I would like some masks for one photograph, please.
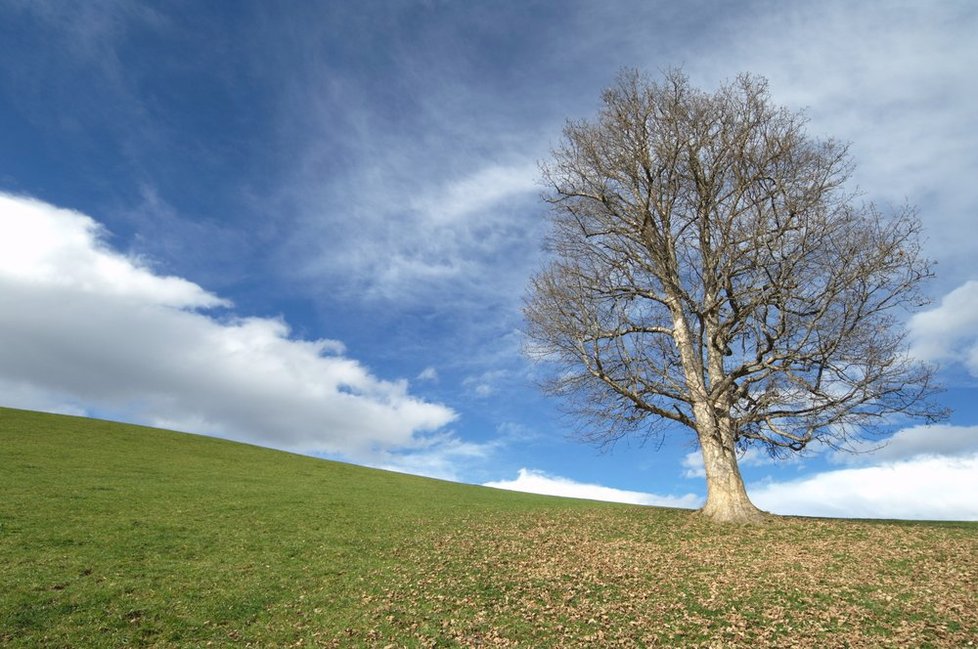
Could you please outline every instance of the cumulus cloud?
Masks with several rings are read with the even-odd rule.
[[[516,479],[486,482],[484,486],[507,490],[584,499],[668,507],[695,508],[702,504],[702,498],[690,493],[680,496],[665,496],[647,493],[617,489],[594,484],[582,483],[563,477],[550,475],[533,469],[521,468]]]
[[[916,314],[911,318],[909,325],[912,341],[911,352],[918,358],[928,361],[948,361],[962,363],[973,375],[978,376],[978,281],[970,280],[947,293],[936,307]]]
[[[93,219],[77,212],[58,210],[38,201],[0,194],[0,217],[4,235],[0,240],[0,274],[11,291],[18,287],[104,296],[108,299],[125,303],[145,302],[149,299],[158,306],[188,309],[228,306],[228,302],[181,278],[157,276],[136,260],[114,253],[104,244],[102,228]]]
[[[890,462],[875,466],[828,471],[794,481],[765,483],[749,486],[749,494],[757,506],[774,513],[811,516],[943,520],[978,520],[978,453],[958,458],[920,457],[913,460]]]
[[[293,337],[287,324],[279,319],[238,317],[229,310],[229,302],[184,279],[158,275],[146,263],[111,250],[99,225],[90,217],[28,198],[0,194],[0,380],[6,405],[68,411],[91,407],[124,418],[299,451],[336,454],[367,462],[383,457],[386,452],[437,447],[430,436],[457,418],[453,409],[411,396],[407,382],[380,379],[355,360],[344,356],[344,346],[336,340],[304,340]],[[440,444],[453,440],[439,431]]]

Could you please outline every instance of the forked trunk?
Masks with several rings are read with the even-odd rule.
[[[709,435],[701,435],[700,441],[707,482],[707,500],[700,512],[705,516],[715,521],[722,522],[749,523],[762,521],[767,517],[766,513],[754,506],[748,497],[738,466],[735,450]]]

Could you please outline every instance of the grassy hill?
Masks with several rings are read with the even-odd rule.
[[[191,435],[85,419],[0,409],[0,647],[340,646],[823,646],[964,646],[978,639],[978,525],[885,523],[792,519],[746,528],[714,526],[687,512],[524,495],[377,471]]]

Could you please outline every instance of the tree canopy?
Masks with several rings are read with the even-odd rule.
[[[674,69],[654,83],[636,71],[623,71],[605,94],[597,120],[568,122],[561,142],[543,168],[552,222],[549,261],[529,285],[524,311],[531,355],[557,364],[547,388],[581,417],[583,438],[607,445],[629,434],[647,438],[683,428],[699,440],[707,475],[708,495],[704,513],[721,520],[746,520],[760,515],[747,498],[737,464],[737,451],[756,445],[775,455],[799,451],[816,442],[837,447],[898,415],[934,420],[945,414],[931,402],[934,369],[909,357],[901,324],[906,311],[926,303],[918,287],[932,272],[920,246],[921,225],[911,205],[885,215],[847,186],[854,165],[844,142],[808,136],[803,115],[772,104],[765,79],[745,74],[711,94],[692,87],[685,73]]]

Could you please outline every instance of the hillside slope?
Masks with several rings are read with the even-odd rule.
[[[203,437],[85,419],[0,409],[0,645],[15,647],[234,646],[708,646],[818,645],[823,646],[960,646],[978,635],[978,526],[786,520],[755,528],[716,527],[684,511],[596,503],[505,492],[355,467]]]
[[[324,627],[335,631],[356,625],[367,574],[385,566],[392,549],[408,546],[421,527],[447,524],[462,515],[550,507],[575,507],[572,501],[504,492],[352,466],[204,437],[80,418],[0,409],[0,566],[0,639],[10,644],[98,646],[227,640],[251,627],[261,639],[291,639],[291,628],[280,628],[283,614],[293,626],[303,600],[318,601]]]

